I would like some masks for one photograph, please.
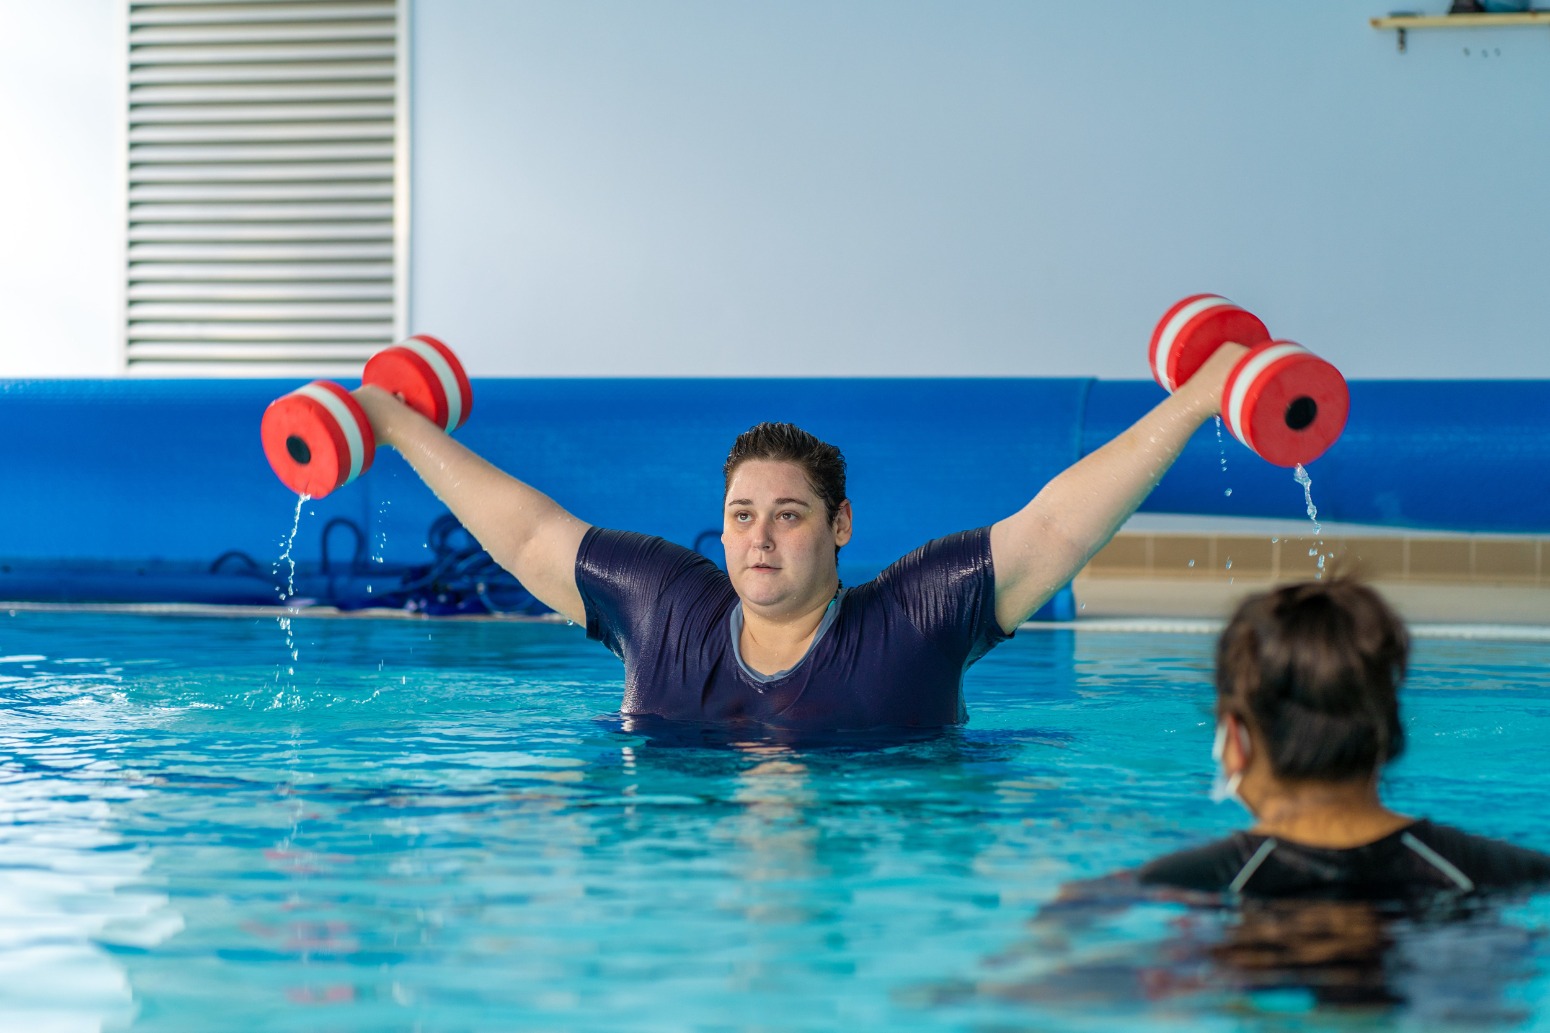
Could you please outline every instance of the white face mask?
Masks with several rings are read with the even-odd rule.
[[[1243,777],[1241,771],[1228,776],[1221,765],[1224,758],[1228,732],[1227,721],[1220,721],[1217,726],[1211,757],[1217,766],[1216,773],[1210,793],[1210,797],[1213,803],[1221,803],[1231,799],[1247,810],[1247,806],[1237,794]]]

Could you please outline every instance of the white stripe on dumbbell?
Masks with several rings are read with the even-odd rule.
[[[1168,321],[1160,335],[1155,362],[1155,369],[1167,390],[1172,393],[1177,387],[1168,375],[1168,359],[1178,336],[1184,325],[1201,313],[1213,308],[1222,306],[1237,307],[1227,299],[1219,296],[1207,295],[1192,302],[1182,308]]]
[[[405,347],[414,352],[428,363],[440,382],[447,400],[447,420],[444,429],[449,431],[457,427],[461,419],[461,392],[457,378],[446,358],[435,348],[419,338],[412,337],[402,342],[400,346]]]
[[[1307,352],[1302,346],[1289,342],[1278,342],[1250,357],[1236,375],[1225,415],[1229,431],[1241,441],[1253,448],[1253,444],[1245,435],[1242,423],[1243,416],[1242,411],[1250,388],[1261,373],[1272,364],[1288,356]]]
[[[320,403],[327,409],[344,433],[350,455],[350,473],[342,483],[348,483],[360,475],[365,451],[361,430],[355,416],[341,399],[332,392],[316,383],[310,383],[298,389],[294,393],[306,396]]]

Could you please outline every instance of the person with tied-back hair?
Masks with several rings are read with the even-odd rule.
[[[739,437],[726,461],[722,518],[726,571],[689,549],[654,537],[590,526],[529,485],[495,468],[378,387],[364,386],[355,393],[379,442],[397,449],[488,552],[541,602],[580,625],[625,661],[624,714],[724,724],[750,723],[811,731],[950,726],[966,719],[961,680],[968,667],[1011,634],[1089,560],[1149,493],[1198,427],[1218,411],[1227,374],[1247,349],[1231,344],[1220,347],[1193,376],[1128,429],[1051,480],[1023,508],[991,525],[928,542],[865,584],[846,589],[837,578],[837,553],[852,537],[852,514],[840,450],[789,424],[763,423]]]
[[[1235,798],[1254,816],[1254,827],[1222,840],[1155,860],[1137,872],[1140,883],[1258,897],[1345,900],[1402,900],[1444,891],[1463,892],[1550,882],[1550,855],[1396,813],[1382,803],[1378,784],[1383,766],[1400,756],[1406,746],[1398,695],[1407,672],[1409,641],[1403,622],[1375,590],[1350,578],[1287,585],[1243,600],[1221,635],[1216,650],[1216,798]]]

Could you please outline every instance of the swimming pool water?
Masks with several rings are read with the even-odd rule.
[[[818,742],[621,722],[618,661],[565,624],[296,618],[288,636],[274,618],[0,611],[0,1028],[11,1030],[999,1030],[1388,1028],[1550,1029],[1550,905],[1537,896],[1446,919],[1249,915],[1117,899],[1091,909],[1052,907],[1061,887],[1227,831],[1243,822],[1234,805],[1210,805],[1209,635],[1027,629],[971,671],[968,727],[912,740],[849,738]],[[1550,748],[1550,643],[1420,640],[1405,708],[1411,752],[1392,769],[1386,792],[1397,808],[1550,849],[1542,808]],[[1373,957],[1390,1003],[1349,1009],[1316,1002],[1346,969],[1256,951],[1293,923],[1317,927],[1299,942]]]

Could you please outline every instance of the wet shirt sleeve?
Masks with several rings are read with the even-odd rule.
[[[697,598],[726,578],[708,558],[659,537],[594,527],[587,530],[577,556],[576,581],[585,606],[587,636],[600,642],[626,662],[644,648],[654,648],[679,600]]]
[[[995,615],[995,578],[990,545],[990,530],[986,527],[934,539],[890,566],[876,579],[918,631],[946,656],[966,668],[999,643],[1011,637],[1000,628]]]

